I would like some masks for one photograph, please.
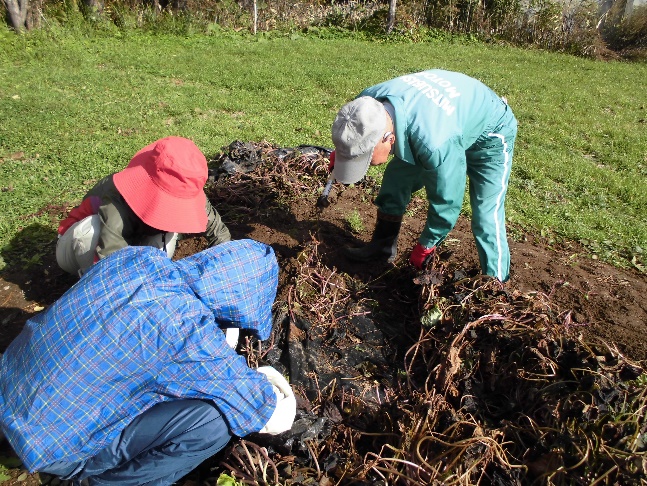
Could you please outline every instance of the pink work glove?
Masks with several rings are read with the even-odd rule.
[[[422,270],[426,263],[429,258],[431,258],[435,250],[435,246],[430,248],[427,248],[418,243],[414,248],[410,256],[410,263],[418,269]]]
[[[335,162],[335,152],[334,150],[330,153],[329,158],[329,163],[328,168],[329,172],[332,172]]]

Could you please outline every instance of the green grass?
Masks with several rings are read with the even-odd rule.
[[[285,147],[306,144],[331,146],[330,125],[338,108],[365,87],[405,73],[434,67],[461,71],[480,79],[508,99],[520,123],[507,205],[507,215],[511,224],[556,240],[564,238],[582,242],[600,258],[620,264],[643,264],[647,239],[647,93],[642,87],[647,76],[647,65],[587,60],[566,55],[479,43],[444,40],[423,43],[377,42],[343,37],[326,39],[295,34],[253,36],[212,30],[212,34],[160,35],[110,29],[93,31],[56,28],[20,35],[0,29],[0,256],[27,228],[56,228],[46,208],[78,200],[94,180],[124,167],[138,148],[166,135],[179,135],[193,139],[209,158],[234,140],[269,141]]]
[[[358,210],[352,210],[347,216],[346,214],[345,220],[349,228],[353,233],[358,234],[364,231],[365,227],[363,223],[362,218]]]

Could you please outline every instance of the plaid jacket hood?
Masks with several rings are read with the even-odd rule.
[[[272,321],[271,307],[275,299],[278,282],[278,268],[273,250],[270,246],[250,240],[240,240],[236,242],[228,242],[175,262],[184,279],[204,305],[212,311],[216,321],[221,328],[235,327],[255,331],[261,340],[268,339],[271,331]],[[255,251],[239,251],[242,244]]]

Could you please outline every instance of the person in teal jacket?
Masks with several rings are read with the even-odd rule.
[[[397,251],[397,240],[404,213],[413,193],[425,187],[429,204],[426,224],[410,257],[410,263],[420,270],[454,226],[460,213],[468,175],[473,232],[483,273],[495,277],[504,282],[509,279],[510,257],[506,235],[504,206],[518,124],[505,99],[500,97],[482,82],[460,73],[434,69],[401,76],[365,89],[358,97],[341,108],[332,124],[332,139],[335,146],[331,161],[334,179],[345,184],[356,183],[364,177],[370,165],[382,165],[393,155],[384,173],[382,185],[375,202],[378,209],[376,225],[371,242],[361,248],[345,248],[345,254],[350,260],[369,261],[382,258],[394,261]]]

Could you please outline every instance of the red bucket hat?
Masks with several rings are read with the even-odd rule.
[[[181,233],[200,233],[205,231],[207,226],[206,197],[203,188],[208,176],[207,160],[197,146],[190,140],[180,137],[168,137],[159,140],[145,147],[135,154],[126,168],[112,176],[115,186],[138,217],[149,226],[162,231]]]

